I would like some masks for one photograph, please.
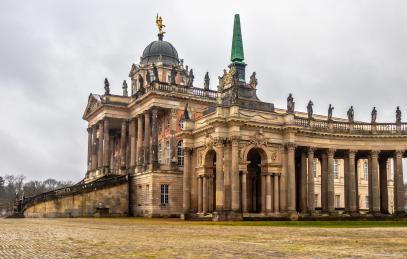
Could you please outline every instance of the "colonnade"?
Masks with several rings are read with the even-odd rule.
[[[113,163],[116,161],[113,156],[114,148],[114,140],[119,141],[119,161],[117,161],[121,170],[128,169],[134,169],[140,171],[149,169],[154,171],[159,166],[158,161],[158,125],[159,109],[154,107],[142,113],[131,119],[119,119],[105,118],[88,128],[88,171],[94,171],[100,169],[114,169]],[[171,162],[177,162],[176,141],[175,137],[176,129],[176,109],[169,111],[170,133],[169,139],[170,145]]]
[[[335,213],[335,207],[334,200],[335,196],[334,179],[334,159],[337,157],[344,159],[344,177],[345,211],[351,213],[355,213],[359,212],[358,191],[357,159],[368,158],[368,184],[369,212],[374,213],[389,213],[388,203],[387,164],[387,159],[393,159],[394,163],[394,207],[395,213],[401,213],[405,211],[405,206],[403,173],[402,160],[404,151],[400,150],[392,151],[368,150],[346,150],[324,149],[317,149],[313,147],[300,147],[300,182],[298,185],[300,194],[299,211],[305,213],[315,213],[315,197],[313,169],[314,158],[320,159],[321,163],[321,208],[323,212],[331,213]],[[289,188],[288,197],[296,196],[295,189]],[[289,182],[290,185],[295,186],[295,183]],[[291,157],[296,155],[291,152]],[[318,152],[318,157],[314,156]],[[294,201],[291,201],[291,207]],[[290,173],[295,175],[295,172]]]

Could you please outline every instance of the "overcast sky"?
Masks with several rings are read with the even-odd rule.
[[[164,1],[104,1],[100,0],[34,1],[0,0],[0,115],[2,119],[0,126],[0,174],[25,174],[30,179],[45,179],[49,177],[78,181],[84,176],[86,169],[87,138],[86,122],[81,119],[89,93],[103,93],[103,79],[110,78],[112,93],[121,93],[121,82],[127,78],[132,63],[138,63],[144,47],[156,38],[155,16],[158,11],[167,27],[165,38],[175,46],[185,63],[194,69],[197,87],[202,85],[204,73],[209,70],[212,80],[211,88],[216,88],[217,77],[229,63],[234,13],[240,13],[244,47],[248,75],[255,70],[259,79],[258,94],[263,101],[275,103],[276,107],[285,107],[287,94],[292,91],[298,110],[304,110],[309,99],[313,99],[315,112],[325,114],[330,102],[335,107],[334,116],[344,116],[349,106],[354,104],[356,120],[369,120],[373,104],[378,108],[378,121],[395,121],[394,109],[399,104],[407,119],[407,1],[344,0],[262,1]]]

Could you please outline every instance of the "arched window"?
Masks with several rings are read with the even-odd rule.
[[[178,166],[183,166],[184,164],[184,159],[183,146],[183,142],[181,139],[178,143],[177,147],[177,151],[178,157],[177,162]]]

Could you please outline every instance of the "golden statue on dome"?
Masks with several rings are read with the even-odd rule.
[[[167,27],[163,24],[163,20],[162,17],[158,15],[158,14],[157,12],[156,21],[156,25],[159,31],[159,34],[163,35],[165,32],[163,31],[163,27]]]

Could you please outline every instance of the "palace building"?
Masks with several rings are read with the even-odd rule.
[[[407,123],[401,123],[401,111],[397,109],[395,123],[376,123],[377,110],[372,110],[372,122],[353,121],[353,106],[348,110],[348,119],[334,118],[330,107],[327,116],[313,114],[311,100],[305,113],[296,110],[293,95],[288,96],[286,109],[276,108],[273,104],[259,99],[256,93],[258,83],[255,72],[247,73],[246,68],[239,15],[235,14],[230,64],[215,81],[206,73],[203,86],[195,85],[193,69],[184,64],[175,47],[166,40],[162,18],[157,16],[158,38],[144,49],[139,63],[131,66],[128,83],[124,81],[122,86],[123,92],[119,95],[110,92],[110,82],[105,78],[104,94],[90,94],[83,118],[88,124],[88,145],[87,170],[84,180],[76,185],[37,197],[26,197],[22,205],[26,217],[89,216],[98,214],[158,217],[176,216],[187,219],[204,218],[219,220],[242,219],[248,217],[274,217],[370,215],[404,215],[405,206],[402,158],[406,156],[407,144]],[[216,90],[210,89],[210,84],[216,85]]]

